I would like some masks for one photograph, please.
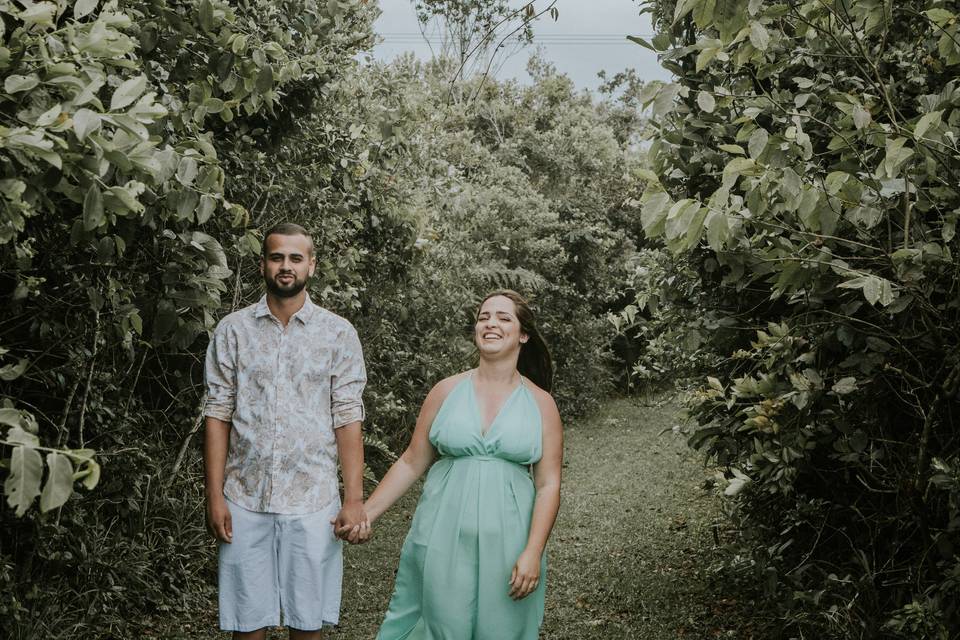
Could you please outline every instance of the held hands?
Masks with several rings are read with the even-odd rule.
[[[352,544],[361,544],[367,542],[372,534],[369,519],[362,503],[358,502],[344,504],[337,516],[330,521],[334,529],[334,535],[339,539],[344,540]]]
[[[519,600],[527,596],[535,590],[539,584],[541,560],[540,555],[529,550],[523,550],[513,568],[509,584],[510,590],[508,595],[515,600]]]
[[[221,496],[207,498],[206,508],[207,526],[212,535],[218,540],[225,543],[232,543],[232,518],[225,499]]]

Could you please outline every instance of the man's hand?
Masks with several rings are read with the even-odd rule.
[[[335,519],[331,520],[335,536],[352,544],[358,544],[366,542],[370,538],[371,532],[369,520],[361,502],[345,503]]]
[[[225,543],[232,543],[232,518],[227,504],[225,499],[222,495],[208,498],[206,508],[207,522],[209,530],[216,539]]]

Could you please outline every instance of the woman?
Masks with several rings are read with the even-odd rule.
[[[433,387],[423,403],[410,444],[364,505],[370,523],[399,499],[439,456],[429,473],[402,552],[392,600],[377,638],[383,640],[536,640],[544,609],[544,549],[559,509],[562,456],[562,428],[559,413],[551,395],[552,361],[527,302],[514,291],[497,291],[484,298],[476,317],[474,339],[479,355],[478,367],[443,380]]]

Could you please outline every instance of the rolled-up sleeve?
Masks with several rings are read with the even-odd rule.
[[[351,327],[345,333],[341,341],[338,357],[331,371],[331,412],[334,429],[364,419],[364,409],[362,396],[366,381],[366,374],[361,345],[356,330]]]
[[[235,366],[236,346],[231,337],[229,329],[222,322],[216,329],[208,346],[205,363],[205,380],[207,396],[203,411],[204,415],[227,422],[231,421],[235,407],[236,395],[236,373]]]

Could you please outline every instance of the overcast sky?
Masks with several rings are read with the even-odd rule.
[[[595,89],[599,85],[598,72],[604,69],[609,75],[633,67],[642,80],[669,79],[669,74],[658,64],[655,53],[626,39],[625,35],[637,35],[649,40],[652,29],[648,14],[640,16],[638,5],[632,0],[557,0],[556,7],[560,13],[556,22],[545,15],[534,24],[535,47],[539,48],[545,58],[570,77],[579,88]],[[412,51],[417,57],[426,59],[431,56],[431,47],[420,35],[412,0],[379,0],[382,14],[374,26],[382,41],[375,47],[374,54],[378,59],[389,60],[406,51]],[[496,75],[500,79],[516,78],[524,82],[528,80],[526,65],[533,48],[529,47],[504,60]],[[543,8],[549,5],[549,0],[537,0],[533,6]],[[510,5],[520,7],[526,2],[511,0]]]

